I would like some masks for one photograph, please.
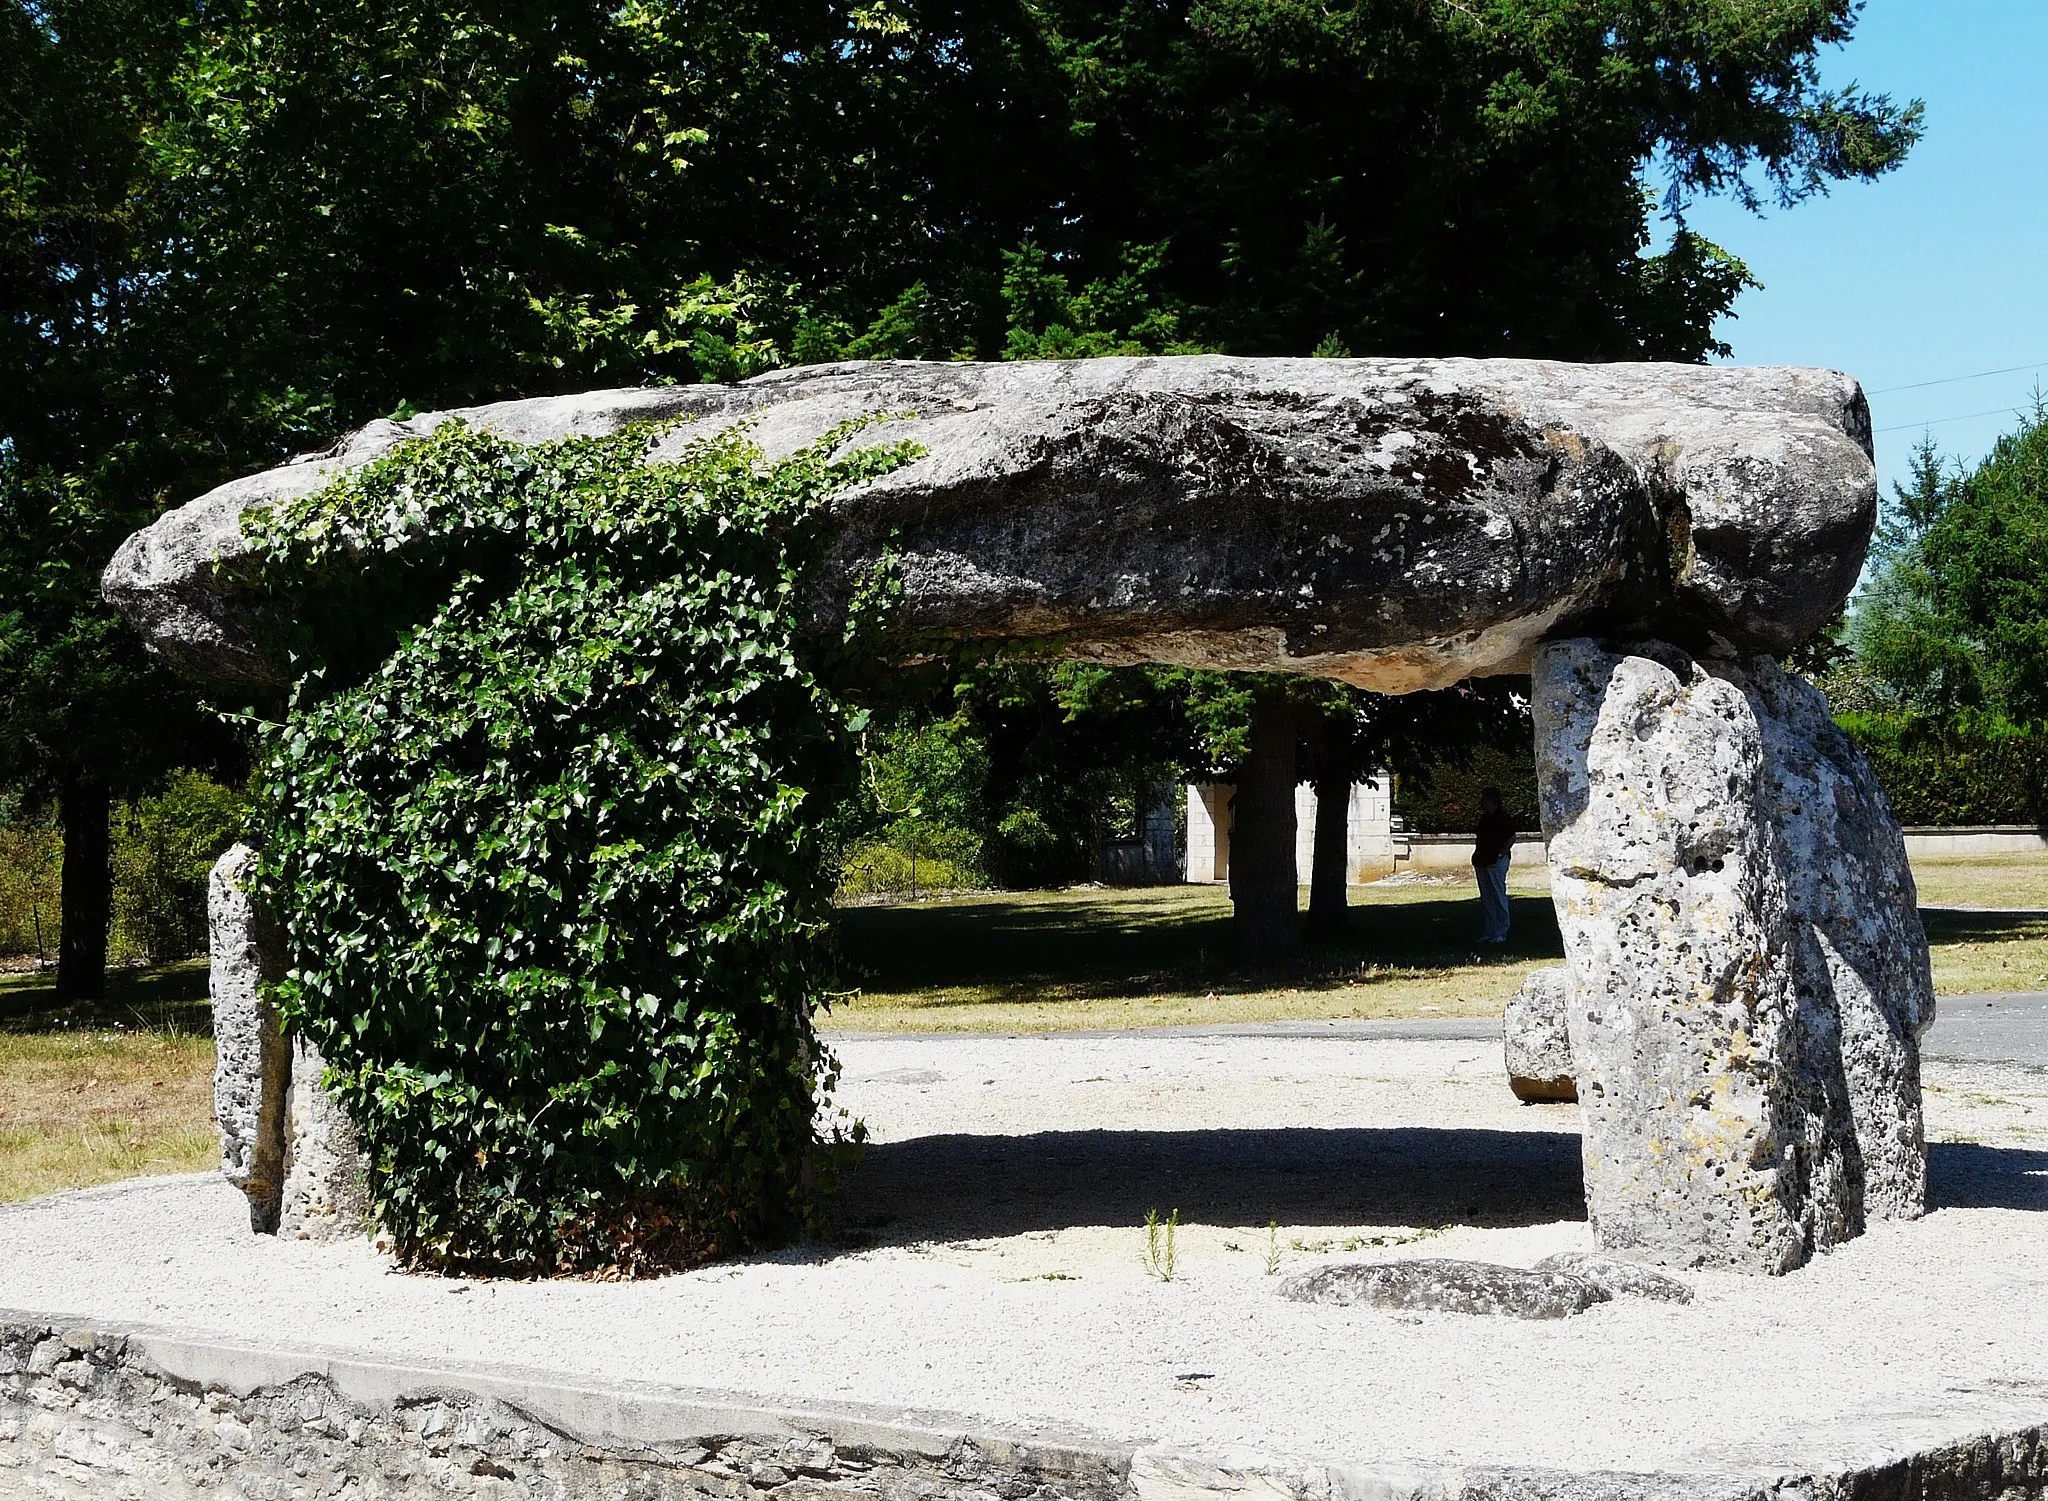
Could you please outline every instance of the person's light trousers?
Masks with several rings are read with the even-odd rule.
[[[1504,941],[1508,935],[1510,918],[1506,886],[1511,854],[1504,854],[1492,865],[1475,867],[1480,893],[1482,913],[1482,941]]]

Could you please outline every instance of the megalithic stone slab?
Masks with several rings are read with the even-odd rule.
[[[1835,722],[1819,689],[1761,656],[1729,676],[1745,685],[1764,735],[1766,816],[1782,847],[1794,932],[1794,986],[1801,1020],[1802,1072],[1815,1079],[1842,1077],[1851,1113],[1862,1210],[1865,1219],[1915,1218],[1926,1211],[1926,1173],[1918,1042],[1936,1015],[1929,954],[1903,835],[1867,759]]]
[[[239,842],[223,854],[210,873],[208,888],[211,1005],[217,1058],[214,1080],[214,1108],[220,1135],[222,1175],[248,1197],[252,1229],[268,1233],[278,1228],[285,1174],[286,1122],[291,1074],[290,1050],[274,1012],[261,995],[261,986],[282,976],[284,968],[282,934],[253,901],[247,883],[257,851]]]
[[[1653,1263],[1780,1273],[1861,1231],[1867,1213],[1913,1214],[1924,1198],[1915,1029],[1928,1002],[1912,977],[1926,963],[1909,881],[1872,852],[1904,845],[1882,800],[1854,800],[1874,789],[1865,766],[1820,724],[1826,707],[1767,660],[1707,662],[1660,642],[1608,647],[1583,639],[1549,643],[1538,653],[1534,678],[1539,782],[1555,900],[1572,976],[1568,1020],[1579,1085],[1589,1214],[1602,1250]],[[1856,899],[1885,910],[1854,919],[1841,908]]]
[[[229,484],[161,518],[121,547],[104,575],[105,596],[176,666],[200,678],[276,683],[285,671],[260,648],[244,514],[308,494],[456,416],[524,443],[676,421],[655,457],[740,422],[772,457],[860,419],[858,443],[914,442],[923,457],[834,501],[835,539],[819,585],[816,626],[835,627],[853,590],[886,553],[904,586],[895,622],[905,656],[931,641],[1029,639],[1091,661],[1304,672],[1394,693],[1446,685],[1472,675],[1525,671],[1539,639],[1597,629],[1765,652],[1789,649],[1830,618],[1856,580],[1876,510],[1867,405],[1852,378],[1811,369],[1453,360],[1260,360],[1204,356],[999,364],[884,362],[777,371],[742,384],[596,392],[371,423],[325,453]],[[403,563],[380,546],[363,550],[364,569]]]
[[[321,1083],[326,1064],[317,1050],[302,1039],[294,1042],[286,1172],[278,1227],[281,1234],[298,1239],[329,1240],[362,1234],[366,1227],[367,1176],[355,1124]]]

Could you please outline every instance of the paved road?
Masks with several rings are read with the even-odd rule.
[[[1923,1053],[1930,1058],[1966,1061],[2006,1061],[2048,1067],[2048,992],[2018,992],[1939,998],[1936,1022],[1923,1041]]]
[[[1936,1023],[1924,1040],[1923,1051],[1929,1058],[1964,1061],[2006,1061],[2048,1067],[2048,991],[1940,998]],[[1265,1037],[1397,1040],[1493,1041],[1499,1037],[1500,1022],[1486,1018],[1419,1018],[1227,1023],[1125,1032],[1099,1031],[1044,1034],[1069,1037],[1106,1037],[1136,1035],[1151,1037]],[[971,1039],[982,1033],[866,1034]]]

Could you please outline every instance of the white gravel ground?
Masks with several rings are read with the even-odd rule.
[[[847,1401],[937,1409],[1008,1426],[1363,1464],[1450,1463],[1630,1469],[1820,1462],[1831,1446],[1929,1442],[2048,1416],[2048,1073],[1997,1065],[1929,1065],[1937,1211],[1916,1224],[1884,1226],[1800,1273],[1772,1281],[1693,1273],[1694,1305],[1616,1302],[1559,1324],[1390,1314],[1283,1302],[1265,1268],[1271,1241],[1290,1272],[1334,1256],[1446,1255],[1527,1264],[1552,1251],[1590,1246],[1577,1186],[1575,1109],[1515,1105],[1489,1043],[1234,1037],[843,1039],[843,1104],[866,1120],[878,1145],[844,1196],[843,1217],[867,1250],[802,1250],[641,1284],[473,1283],[398,1275],[364,1243],[324,1246],[251,1237],[238,1196],[210,1176],[151,1180],[0,1209],[0,1307],[355,1350],[385,1358],[459,1359],[731,1391],[779,1401]],[[1157,1281],[1139,1265],[1145,1210],[1182,1210],[1175,1280]]]

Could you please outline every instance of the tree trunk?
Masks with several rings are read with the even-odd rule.
[[[1229,873],[1237,945],[1242,961],[1256,973],[1277,974],[1291,969],[1299,957],[1300,931],[1295,850],[1296,708],[1282,690],[1260,690],[1254,701],[1247,755],[1237,777]]]
[[[98,1002],[105,998],[107,950],[112,900],[110,853],[110,797],[104,786],[72,785],[60,791],[59,810],[64,842],[61,873],[61,928],[56,986],[56,999],[67,1002]]]
[[[1348,815],[1351,790],[1350,778],[1325,776],[1315,783],[1316,809],[1307,936],[1311,942],[1335,940],[1344,933],[1348,914]]]

